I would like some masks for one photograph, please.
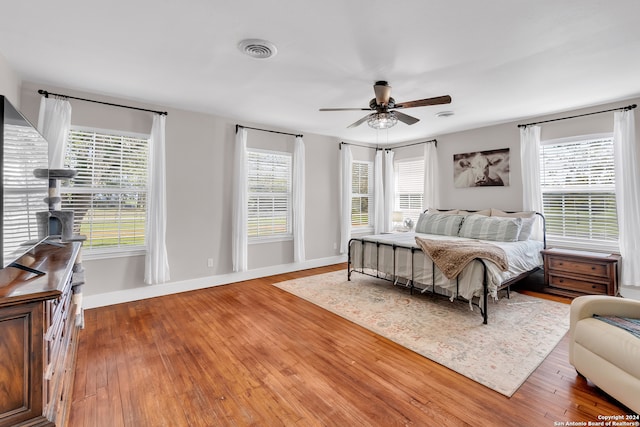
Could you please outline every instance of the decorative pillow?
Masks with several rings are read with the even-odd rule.
[[[436,213],[422,213],[420,216],[416,226],[415,231],[419,233],[453,236],[457,236],[464,217],[460,215]]]
[[[486,216],[490,216],[491,212],[491,210],[490,209],[486,209],[484,210],[474,211],[460,210],[459,209],[457,213],[460,215],[469,215],[474,214]]]
[[[485,240],[509,242],[513,242],[517,241],[522,225],[522,218],[493,217],[473,214],[466,217],[460,229],[459,236],[476,239]]]
[[[530,238],[536,218],[536,214],[535,211],[529,211],[512,213],[508,213],[498,209],[492,208],[491,211],[491,216],[502,217],[518,218],[522,218],[522,227],[519,235],[518,240],[522,241],[527,240]]]
[[[457,209],[451,210],[440,210],[433,208],[429,208],[428,211],[429,214],[449,214],[447,215],[453,214],[457,214],[458,212],[458,210]]]

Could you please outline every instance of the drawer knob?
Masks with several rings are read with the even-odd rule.
[[[592,285],[592,288],[595,289],[596,289],[596,285]]]
[[[596,267],[594,266],[591,267],[592,270],[596,270]]]

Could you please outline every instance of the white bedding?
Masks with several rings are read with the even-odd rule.
[[[406,232],[366,236],[361,239],[365,241],[364,248],[364,265],[361,241],[353,240],[350,247],[351,268],[358,270],[364,268],[366,272],[405,284],[412,280],[411,248],[415,248],[413,256],[413,286],[424,290],[433,290],[433,264],[430,258],[422,252],[415,242],[415,236],[436,240],[471,240],[461,237]],[[542,258],[540,252],[543,248],[543,242],[531,239],[526,241],[508,242],[485,241],[503,248],[507,256],[510,270],[503,272],[492,261],[484,260],[487,267],[489,295],[496,298],[498,286],[505,281],[520,274],[534,269],[542,265]],[[458,295],[469,300],[475,297],[481,297],[483,293],[483,267],[478,261],[472,261],[460,274],[456,284],[456,279],[447,279],[439,269],[435,266],[435,291],[454,297]],[[398,245],[395,251],[395,273],[393,251],[391,246],[383,245],[377,246],[375,242]]]

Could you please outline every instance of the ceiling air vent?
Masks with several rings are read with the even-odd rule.
[[[239,43],[238,47],[242,52],[251,57],[257,59],[267,59],[272,57],[276,55],[277,51],[276,46],[272,43],[268,41],[259,39],[245,39]]]
[[[454,112],[452,111],[440,111],[435,114],[436,117],[449,117],[454,115]]]

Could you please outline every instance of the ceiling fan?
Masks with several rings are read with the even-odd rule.
[[[369,104],[369,108],[322,108],[318,111],[375,111],[362,118],[347,127],[352,128],[358,126],[366,121],[372,127],[376,129],[384,129],[392,127],[399,121],[409,125],[417,123],[420,120],[396,110],[400,109],[427,106],[434,105],[447,104],[451,102],[451,97],[448,95],[424,99],[398,103],[390,96],[391,92],[391,86],[385,81],[377,81],[374,85],[375,98],[371,99]]]

